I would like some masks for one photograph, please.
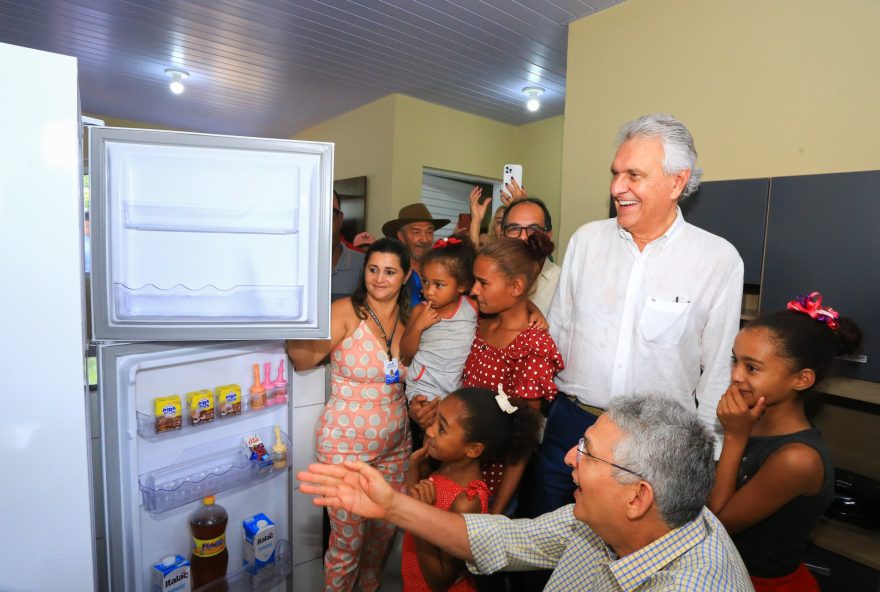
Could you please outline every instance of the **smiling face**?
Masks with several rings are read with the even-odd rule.
[[[364,280],[368,295],[377,301],[391,301],[396,300],[408,276],[403,270],[399,257],[394,253],[375,252],[370,255],[364,267]]]
[[[635,137],[621,144],[611,166],[612,178],[610,190],[617,212],[617,221],[621,226],[642,242],[653,240],[661,236],[672,224],[676,215],[677,201],[690,176],[689,170],[666,174],[663,169],[664,149],[660,139],[648,137]]]
[[[480,312],[487,314],[493,314],[507,310],[518,300],[518,293],[511,280],[499,271],[493,260],[485,256],[478,256],[474,264],[474,270],[475,282],[470,294],[476,299]]]
[[[446,266],[442,262],[434,260],[427,263],[423,266],[420,276],[422,281],[423,293],[427,302],[443,317],[453,312],[457,306],[461,295],[466,291],[449,272]]]
[[[788,360],[779,356],[772,334],[767,328],[758,327],[741,330],[734,341],[731,374],[731,381],[740,391],[745,401],[750,407],[755,405],[760,397],[764,397],[768,407],[792,400],[800,390],[804,390],[803,373],[798,369],[793,369]]]
[[[412,258],[418,261],[432,247],[434,240],[434,224],[430,222],[414,222],[405,225],[397,232],[397,238],[407,246],[410,252]]]
[[[572,478],[576,486],[574,497],[575,503],[574,516],[587,524],[600,536],[608,540],[602,533],[613,532],[617,526],[625,521],[626,505],[624,490],[633,485],[621,485],[612,475],[613,468],[607,463],[585,456],[578,461],[577,444],[568,451],[565,457],[565,463],[572,468]],[[610,462],[615,462],[613,451],[614,447],[623,435],[620,429],[604,413],[584,434],[586,450],[597,457]]]
[[[529,233],[526,228],[533,226],[545,228],[546,224],[545,216],[541,207],[534,203],[514,203],[508,210],[505,226],[518,225],[521,229],[519,236],[511,236],[508,238],[517,238],[523,241],[527,241]],[[550,238],[552,238],[552,230],[547,231],[542,231]]]
[[[429,456],[444,463],[452,462],[468,458],[478,458],[482,451],[482,444],[468,443],[465,431],[461,423],[462,419],[466,418],[467,410],[465,404],[457,396],[451,395],[440,401],[437,411],[437,419],[425,432]]]

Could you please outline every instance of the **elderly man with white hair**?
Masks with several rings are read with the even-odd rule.
[[[298,475],[303,493],[319,495],[314,502],[369,517],[387,520],[454,556],[464,559],[473,573],[489,573],[501,570],[554,569],[544,591],[554,592],[639,590],[645,592],[744,592],[754,590],[742,561],[724,527],[704,505],[714,479],[714,440],[704,425],[691,413],[670,397],[634,396],[614,399],[607,410],[565,454],[565,462],[576,487],[573,503],[535,519],[511,519],[503,515],[456,514],[439,509],[394,490],[375,469],[359,461],[337,465],[313,465]]]
[[[611,166],[610,194],[618,215],[614,218],[592,222],[580,227],[570,239],[554,299],[547,314],[551,333],[567,366],[555,379],[560,392],[551,408],[526,510],[531,517],[558,508],[570,498],[572,487],[566,467],[559,460],[573,438],[593,422],[619,396],[663,390],[698,416],[716,437],[716,452],[720,452],[721,428],[714,411],[729,382],[730,350],[739,327],[744,265],[735,248],[727,241],[685,222],[678,203],[697,189],[701,171],[696,167],[697,153],[689,130],[671,115],[650,114],[626,123],[620,131],[618,147]]]

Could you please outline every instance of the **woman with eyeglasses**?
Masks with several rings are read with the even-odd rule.
[[[542,399],[552,400],[557,392],[552,378],[565,366],[548,331],[531,326],[529,292],[540,270],[541,261],[553,250],[553,244],[544,233],[535,233],[525,241],[504,238],[481,249],[474,264],[475,283],[471,291],[482,315],[465,365],[462,386],[481,386],[494,390],[501,386],[508,395],[526,400],[531,407],[539,410]],[[522,462],[506,466],[496,462],[483,473],[492,495],[490,513],[504,513],[515,495],[526,464]]]

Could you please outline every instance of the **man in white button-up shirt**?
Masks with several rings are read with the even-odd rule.
[[[708,426],[720,444],[721,429],[716,418],[716,405],[729,383],[731,347],[739,326],[744,264],[733,246],[723,239],[686,223],[678,206],[678,200],[696,190],[700,180],[693,139],[685,126],[669,115],[651,114],[625,124],[620,133],[620,144],[611,166],[611,193],[618,217],[589,223],[574,232],[567,250],[558,287],[548,315],[550,330],[567,365],[556,379],[560,392],[551,410],[536,468],[529,515],[539,515],[570,502],[573,489],[569,470],[559,461],[572,442],[616,396],[661,393],[676,398]]]

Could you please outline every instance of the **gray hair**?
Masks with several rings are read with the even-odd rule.
[[[608,408],[609,417],[624,434],[613,449],[614,462],[638,474],[653,486],[655,502],[661,517],[670,527],[676,528],[695,518],[701,511],[706,502],[714,481],[714,440],[708,429],[698,420],[694,412],[687,410],[674,399],[664,396],[637,395],[615,398]],[[613,476],[619,483],[633,483],[639,478],[620,469],[613,469]]]
[[[627,141],[636,137],[657,138],[661,140],[664,151],[663,171],[668,175],[684,170],[689,169],[691,174],[686,186],[681,193],[680,198],[687,197],[697,190],[702,174],[702,169],[696,167],[697,155],[692,135],[684,125],[671,115],[655,113],[640,117],[624,124],[618,135],[618,147]]]

